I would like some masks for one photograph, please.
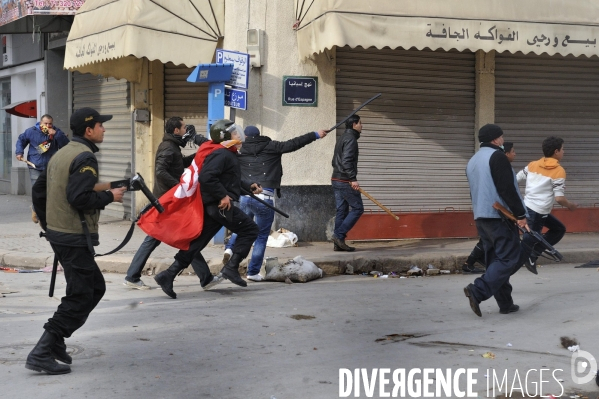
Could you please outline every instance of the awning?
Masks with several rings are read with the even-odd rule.
[[[158,60],[164,63],[171,62],[177,65],[183,64],[189,67],[211,62],[219,39],[224,33],[224,0],[87,0],[77,13],[67,40],[64,67],[67,69],[126,79],[130,81],[139,81],[141,70],[141,59]]]
[[[599,2],[586,0],[554,0],[549,2],[544,0],[462,0],[458,1],[436,0],[417,1],[409,0],[295,0],[296,27],[299,52],[302,59],[336,46],[391,48],[443,49],[496,51],[555,54],[581,56],[599,55],[599,19]]]
[[[30,100],[28,101],[23,101],[12,103],[6,106],[2,107],[7,113],[20,117],[31,118],[37,118],[37,105],[36,100]]]
[[[45,0],[41,1],[19,0],[2,0],[0,7],[0,34],[39,33],[47,33],[68,31],[71,26],[75,12],[86,0],[67,0],[57,1]]]

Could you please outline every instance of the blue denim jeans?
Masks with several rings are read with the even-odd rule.
[[[528,216],[527,221],[529,228],[534,231],[541,233],[543,227],[547,227],[548,231],[543,236],[546,241],[553,246],[559,242],[563,237],[566,231],[566,227],[556,218],[550,214],[540,214],[527,207]],[[536,240],[531,236],[525,232],[522,239],[522,256],[521,260],[523,264],[529,257],[535,262],[540,254],[535,251]]]
[[[241,196],[240,203],[240,209],[251,218],[253,218],[259,229],[258,237],[254,243],[252,254],[248,266],[247,275],[254,275],[259,274],[263,261],[267,242],[271,229],[272,224],[274,220],[274,211],[249,196]],[[233,249],[237,236],[233,234],[226,246],[227,249]],[[264,201],[274,206],[273,200],[265,199]]]
[[[162,242],[150,236],[146,236],[144,240],[137,251],[128,269],[125,279],[126,280],[134,283],[140,280],[142,271],[147,261],[154,249],[158,247]]]
[[[41,174],[43,172],[35,169],[29,168],[30,179],[32,187],[34,185],[36,181],[39,177]]]
[[[335,181],[333,179],[332,184],[334,191],[336,207],[336,212],[334,233],[335,237],[344,241],[348,233],[358,221],[364,211],[363,203],[360,192],[353,189],[349,183],[345,182]]]

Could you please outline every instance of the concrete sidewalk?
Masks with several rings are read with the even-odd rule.
[[[267,248],[266,256],[277,257],[281,263],[299,255],[315,263],[329,275],[344,273],[347,265],[351,265],[356,273],[367,272],[377,270],[386,273],[391,271],[404,272],[412,265],[423,267],[431,264],[441,269],[449,270],[453,273],[461,271],[461,265],[476,243],[478,239],[429,239],[425,240],[407,240],[360,242],[353,243],[358,249],[352,253],[332,251],[332,243],[324,242],[300,242],[298,247],[282,248]],[[52,264],[53,255],[50,245],[46,240],[39,237],[40,226],[31,222],[30,199],[26,196],[0,195],[0,265],[11,267],[38,269]],[[586,233],[584,234],[567,234],[556,247],[564,257],[564,263],[584,263],[599,258],[599,233]],[[134,255],[146,235],[137,227],[131,241],[118,253],[97,259],[100,268],[108,272],[125,273],[129,266]],[[95,248],[97,253],[108,252],[122,242],[130,226],[130,222],[102,217],[101,221],[100,234],[100,246]],[[170,265],[177,250],[164,244],[154,251],[143,273],[154,274]],[[213,272],[218,272],[222,266],[221,262],[223,246],[209,246],[202,252]],[[539,265],[554,263],[548,260],[540,259]]]

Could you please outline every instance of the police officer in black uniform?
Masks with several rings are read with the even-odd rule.
[[[43,371],[49,374],[64,374],[72,371],[68,365],[57,363],[56,359],[67,364],[72,364],[72,359],[66,351],[64,338],[68,338],[85,323],[89,315],[104,295],[106,288],[104,279],[88,243],[89,239],[93,245],[99,245],[98,222],[101,209],[113,202],[122,202],[125,187],[110,189],[110,183],[98,183],[98,163],[94,153],[99,151],[97,144],[103,141],[105,129],[102,124],[111,119],[113,115],[101,115],[93,108],[82,108],[71,115],[70,124],[73,135],[72,141],[64,147],[50,160],[46,173],[47,190],[46,217],[47,225],[46,236],[63,268],[67,284],[66,293],[56,311],[44,326],[45,331],[37,344],[27,357],[25,368],[36,371]],[[83,219],[87,227],[87,233],[83,227]]]

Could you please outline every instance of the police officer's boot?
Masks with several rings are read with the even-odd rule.
[[[247,282],[243,279],[241,277],[239,273],[239,266],[244,257],[237,253],[233,253],[233,254],[225,266],[221,270],[222,277],[223,277],[235,284],[243,287],[247,287]]]
[[[182,266],[176,259],[171,266],[167,269],[161,272],[154,277],[154,279],[156,282],[169,297],[176,299],[177,296],[173,289],[173,283],[175,278],[178,274],[180,272],[188,266]]]
[[[72,357],[68,354],[66,350],[67,348],[63,337],[57,337],[56,343],[53,348],[51,348],[54,358],[59,361],[68,364],[72,364]]]
[[[27,358],[25,367],[30,370],[41,372],[43,371],[51,375],[71,373],[71,369],[68,365],[64,365],[57,362],[54,358],[52,351],[56,344],[58,337],[46,330],[41,337],[39,341],[32,351],[29,354]]]

